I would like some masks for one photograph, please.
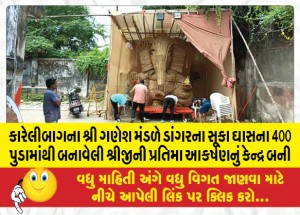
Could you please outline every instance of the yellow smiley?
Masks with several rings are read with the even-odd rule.
[[[47,201],[52,198],[55,193],[57,189],[57,183],[56,179],[54,175],[50,170],[43,168],[35,168],[26,173],[25,177],[23,179],[22,186],[24,190],[27,197],[31,200],[35,202],[43,202]]]

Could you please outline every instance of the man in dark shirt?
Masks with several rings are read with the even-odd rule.
[[[61,119],[60,107],[62,99],[54,92],[57,88],[58,84],[55,78],[50,78],[46,80],[46,83],[47,89],[44,94],[43,105],[43,110],[45,118],[45,122],[48,123],[57,123],[59,119]]]

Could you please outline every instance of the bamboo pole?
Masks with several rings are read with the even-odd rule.
[[[145,17],[144,13],[142,13],[143,17],[143,24],[145,37],[147,37],[146,33],[145,22]]]
[[[127,28],[127,34],[128,32],[130,36],[132,40],[133,45],[135,43],[130,30],[129,29],[125,16],[126,15],[122,15],[124,21]]]
[[[269,96],[270,96],[271,100],[274,105],[280,119],[283,124],[284,121],[275,102],[269,90],[268,86],[267,86],[263,77],[261,73],[253,56],[251,50],[250,50],[248,45],[247,44],[245,39],[236,23],[234,19],[232,19],[233,22],[238,31],[241,36],[252,59],[255,66],[262,81],[266,89]]]
[[[236,76],[235,62],[233,46],[233,29],[232,22],[233,18],[231,15],[230,19],[231,18],[230,28],[231,34],[231,42],[230,46],[231,58],[231,74],[234,74],[234,78],[238,78]],[[239,120],[238,117],[237,107],[236,96],[236,86],[235,84],[232,90],[231,88],[231,99],[233,106],[233,111],[234,115],[233,118],[236,118],[234,119]]]
[[[134,19],[134,16],[132,16],[132,21],[136,30],[136,33],[140,41],[141,39],[142,41],[142,38],[138,27]]]

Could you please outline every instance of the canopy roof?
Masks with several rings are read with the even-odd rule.
[[[208,16],[204,13],[188,13],[185,11],[145,11],[133,13],[117,15],[112,17],[114,21],[125,40],[135,44],[140,40],[147,37],[154,37],[160,34],[166,34],[171,38],[180,38],[185,39],[193,44],[198,50],[201,53],[212,62],[215,66],[219,68],[224,79],[224,83],[228,79],[223,64],[229,49],[231,42],[231,33],[230,22],[231,14],[229,10],[222,11],[222,18],[219,24],[216,18],[217,16],[216,12],[212,11]]]
[[[153,37],[158,34],[162,33],[167,34],[172,38],[184,38],[185,36],[181,29],[175,21],[174,16],[172,12],[162,11],[142,11],[140,12],[124,14],[113,16],[114,21],[118,27],[121,33],[127,41],[135,43],[142,39],[146,37]],[[163,15],[163,21],[158,19]]]
[[[222,19],[219,27],[216,18],[216,14],[213,10],[208,18],[204,13],[199,14],[185,11],[181,12],[181,18],[175,19],[174,12],[166,11],[146,11],[124,14],[112,15],[112,26],[111,47],[109,73],[109,83],[108,88],[110,93],[128,92],[130,89],[130,78],[136,78],[130,74],[140,73],[138,61],[138,56],[139,49],[137,49],[139,42],[144,42],[144,39],[153,38],[158,39],[161,34],[167,35],[171,38],[181,38],[192,44],[202,55],[197,54],[192,58],[194,67],[193,74],[198,73],[195,79],[191,79],[194,95],[208,96],[213,92],[219,92],[231,98],[233,108],[236,113],[236,105],[235,90],[223,87],[218,83],[227,78],[224,69],[230,77],[235,77],[234,58],[233,54],[231,30],[231,14],[228,9],[227,11],[222,11]],[[163,21],[157,20],[158,12],[163,12],[164,16]],[[132,43],[134,47],[127,46],[128,42]],[[222,72],[222,76],[218,74],[218,70]]]
[[[111,16],[116,25],[118,26],[119,30],[126,40],[134,43],[146,37],[152,37],[158,34],[162,33],[167,34],[172,38],[187,38],[177,23],[176,20],[180,20],[187,15],[191,15],[195,17],[201,17],[202,20],[208,20],[205,27],[209,29],[214,28],[217,24],[215,13],[213,10],[208,17],[204,12],[200,13],[196,11],[178,10],[143,10],[145,11],[124,14],[126,13]],[[230,10],[223,10],[221,14],[230,14]],[[182,18],[176,18],[174,17],[179,14],[180,14]],[[210,21],[213,20],[213,22]]]

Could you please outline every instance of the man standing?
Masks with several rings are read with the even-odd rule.
[[[135,85],[130,92],[134,94],[133,99],[132,113],[131,118],[131,122],[134,122],[136,110],[138,106],[139,107],[140,113],[140,118],[141,122],[144,122],[144,110],[146,101],[146,97],[148,90],[146,86],[144,84],[144,80],[140,80],[140,83]]]
[[[127,99],[125,95],[121,94],[113,94],[110,98],[112,106],[113,106],[114,112],[114,118],[116,123],[117,121],[117,123],[121,121],[120,119],[120,115],[123,108],[125,107]]]
[[[47,79],[46,82],[47,89],[44,94],[43,105],[43,110],[45,118],[45,122],[48,123],[57,123],[59,119],[61,119],[60,107],[62,99],[54,92],[57,88],[58,84],[56,80],[57,79],[51,78],[49,79]]]
[[[163,110],[162,115],[161,122],[164,122],[166,113],[168,106],[170,106],[170,122],[174,122],[174,110],[176,109],[178,100],[177,96],[173,95],[167,95],[164,100]]]

